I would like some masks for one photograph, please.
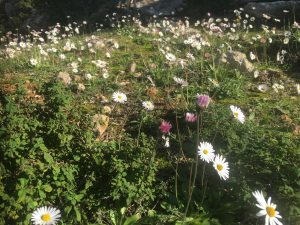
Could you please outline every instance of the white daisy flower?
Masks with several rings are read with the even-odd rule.
[[[90,80],[94,77],[89,73],[86,73],[88,74],[85,74],[85,78],[86,80]]]
[[[276,209],[276,205],[272,203],[271,202],[271,197],[268,198],[267,203],[261,191],[256,191],[252,193],[253,195],[256,199],[258,203],[256,206],[261,209],[256,215],[259,216],[265,216],[265,225],[282,225],[282,224],[278,219],[278,218],[282,218],[279,214],[278,210],[277,212]]]
[[[241,110],[241,109],[235,106],[231,105],[230,108],[233,114],[234,118],[238,120],[239,122],[244,123],[245,119],[245,116]]]
[[[38,62],[36,59],[32,58],[30,60],[30,64],[34,66],[35,66],[39,63]]]
[[[175,61],[176,60],[176,56],[174,54],[170,53],[166,53],[165,56],[167,60],[171,61]]]
[[[214,157],[215,156],[213,147],[210,143],[206,142],[201,142],[199,146],[198,147],[198,154],[202,160],[207,162],[208,163],[212,161],[213,161]]]
[[[54,225],[57,223],[61,216],[60,210],[57,209],[53,207],[49,207],[45,206],[37,209],[32,213],[31,221],[32,221],[34,225]]]
[[[118,92],[114,92],[112,96],[112,97],[115,102],[121,103],[125,103],[127,100],[127,96],[123,93],[116,91]]]
[[[146,110],[150,111],[154,109],[154,104],[150,101],[144,101],[143,100],[142,105]]]
[[[220,155],[216,155],[215,160],[214,158],[214,163],[213,165],[216,170],[218,173],[220,177],[220,178],[225,180],[229,178],[229,168],[228,163],[224,157]]]
[[[180,86],[184,87],[188,86],[188,82],[181,78],[174,76],[173,79],[176,83],[182,85]]]
[[[59,57],[61,60],[65,60],[66,58],[67,57],[63,54],[60,54]]]

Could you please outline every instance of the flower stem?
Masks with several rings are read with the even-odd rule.
[[[179,144],[180,150],[182,155],[184,159],[186,158],[184,152],[183,151],[182,144],[180,136],[179,129],[178,121],[177,112],[176,113],[176,123],[177,133]]]
[[[200,137],[200,130],[202,127],[202,110],[200,114],[200,116],[198,112],[197,115],[197,135],[196,146],[195,163],[195,170],[193,178],[192,185],[190,187],[190,191],[188,200],[185,211],[183,220],[183,224],[185,224],[185,220],[187,215],[191,200],[193,192],[195,186],[196,176],[197,178],[198,162],[198,157],[199,159],[197,152],[197,147],[199,143]],[[200,117],[201,119],[201,128],[200,125]]]

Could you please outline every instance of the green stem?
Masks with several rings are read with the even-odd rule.
[[[195,170],[191,187],[190,188],[191,191],[190,192],[189,197],[185,211],[183,220],[183,224],[185,224],[186,217],[187,215],[191,200],[193,192],[195,186],[196,176],[197,178],[198,162],[198,158],[197,150],[196,149],[195,159]],[[197,113],[197,135],[196,148],[197,149],[199,143],[200,137],[200,130],[202,127],[202,110],[201,113]],[[201,128],[200,125],[200,118],[201,120]]]
[[[179,129],[178,121],[177,112],[176,113],[176,123],[177,133],[179,144],[180,149],[181,153],[185,160],[185,155],[183,151],[182,144],[180,136]]]
[[[137,148],[139,145],[139,141],[141,130],[143,119],[143,115],[142,113],[141,123],[140,121],[139,127],[137,141]]]
[[[204,200],[207,188],[207,186],[208,180],[206,180],[203,193],[201,203],[202,206],[204,201]]]
[[[205,173],[206,163],[204,163],[202,175],[202,178],[201,185],[203,189],[203,185],[204,177]]]

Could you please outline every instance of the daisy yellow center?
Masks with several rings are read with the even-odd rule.
[[[43,214],[41,217],[41,219],[43,222],[47,222],[51,220],[51,215],[49,213],[45,213],[47,214]]]
[[[269,216],[270,217],[275,217],[276,212],[274,208],[272,207],[267,207],[266,209],[267,213]]]
[[[238,116],[238,112],[234,112],[233,114],[236,119]]]
[[[206,149],[204,149],[203,152],[206,156],[208,154],[208,150]]]
[[[121,100],[122,98],[121,94],[120,96],[119,94],[118,99]]]
[[[223,169],[223,165],[219,164],[217,164],[217,169],[218,171],[222,171]]]

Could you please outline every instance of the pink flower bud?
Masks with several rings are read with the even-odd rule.
[[[197,98],[197,103],[200,108],[203,109],[207,108],[210,102],[210,97],[207,95],[198,95]]]
[[[197,115],[196,114],[187,112],[185,115],[185,120],[188,122],[195,122],[197,119]]]

